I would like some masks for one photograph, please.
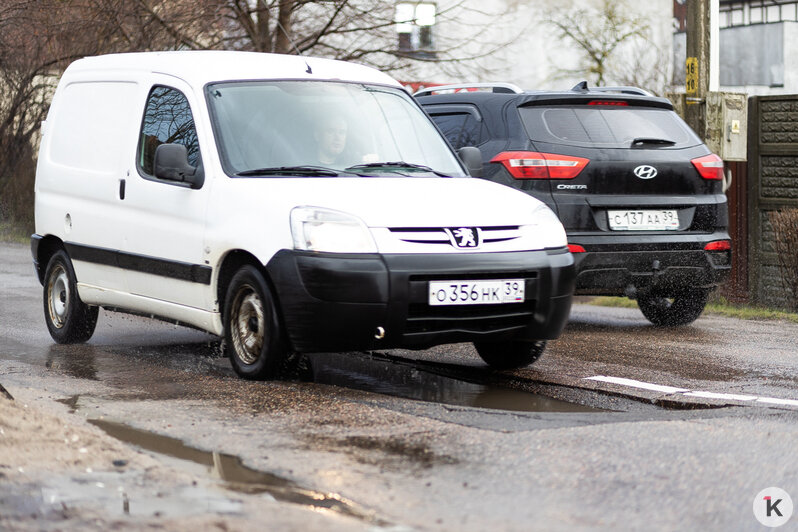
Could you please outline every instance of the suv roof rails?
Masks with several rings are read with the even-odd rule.
[[[654,96],[646,90],[633,86],[618,86],[588,87],[587,81],[582,81],[572,88],[571,91],[592,92],[600,92],[615,93],[645,96]]]
[[[525,91],[519,87],[510,83],[502,83],[491,82],[487,83],[478,83],[456,84],[429,87],[421,89],[413,94],[414,98],[423,95],[430,95],[435,92],[446,90],[452,90],[476,88],[490,88],[495,93],[508,93],[521,94]]]

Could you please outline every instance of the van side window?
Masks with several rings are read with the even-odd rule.
[[[147,175],[153,175],[153,167],[155,151],[159,145],[167,143],[176,143],[186,146],[188,153],[188,163],[194,166],[198,166],[199,156],[199,146],[193,116],[188,102],[184,94],[175,89],[162,86],[155,86],[151,91],[148,97],[140,134],[138,152],[138,164],[140,171]]]

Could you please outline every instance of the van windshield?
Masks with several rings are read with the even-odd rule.
[[[424,113],[403,91],[394,88],[341,82],[291,81],[249,81],[211,84],[205,89],[224,170],[233,177],[286,177],[387,176],[429,177],[440,176],[464,177],[463,169],[449,147]]]

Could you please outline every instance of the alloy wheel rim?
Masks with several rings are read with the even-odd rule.
[[[235,297],[230,320],[232,339],[236,354],[243,364],[252,365],[260,358],[265,336],[265,326],[264,309],[262,300],[251,286],[245,284],[239,290]]]

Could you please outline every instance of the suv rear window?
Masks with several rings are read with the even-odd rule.
[[[533,107],[519,107],[519,112],[526,131],[532,141],[588,147],[629,148],[634,140],[642,138],[672,141],[667,147],[681,148],[699,145],[701,141],[675,112],[665,109],[626,107],[599,107],[595,106],[553,107]]]

